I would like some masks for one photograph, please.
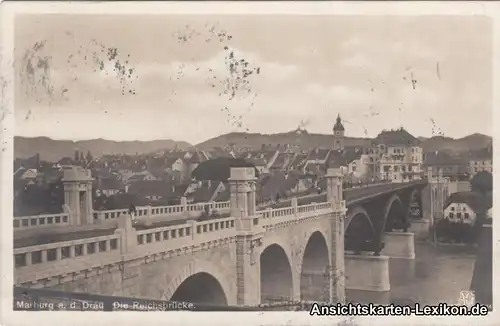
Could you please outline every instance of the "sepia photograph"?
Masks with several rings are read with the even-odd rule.
[[[495,40],[494,20],[486,15],[333,14],[318,11],[314,14],[288,14],[280,11],[183,13],[163,9],[156,12],[15,12],[9,30],[13,71],[10,137],[12,156],[6,155],[2,176],[3,200],[13,210],[2,218],[12,236],[12,277],[10,305],[14,311],[37,311],[248,312],[306,312],[310,315],[369,316],[359,307],[410,307],[417,312],[424,307],[461,307],[481,317],[493,313],[493,148]]]

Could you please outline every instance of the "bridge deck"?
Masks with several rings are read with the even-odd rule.
[[[344,200],[346,200],[346,206],[348,206],[355,200],[397,189],[407,187],[410,183],[393,184],[395,183],[389,183],[385,184],[373,186],[357,187],[344,190]],[[301,198],[298,198],[298,205],[307,205],[315,202],[317,203],[326,202],[326,193],[320,193],[322,194],[311,195],[305,196]],[[284,201],[270,205],[269,207],[274,209],[287,207],[290,206],[290,201]],[[415,181],[410,184],[418,184],[423,183],[426,181]]]
[[[117,227],[108,227],[96,229],[94,225],[94,229],[89,229],[63,233],[49,233],[32,235],[25,237],[14,238],[14,248],[19,248],[52,243],[82,239],[103,236],[113,234],[116,228]],[[181,218],[173,220],[154,222],[148,225],[140,224],[134,225],[134,227],[137,231],[163,227],[178,225],[186,222],[187,218]],[[212,217],[205,219],[207,220],[230,217],[230,214],[222,214],[216,217]],[[192,220],[196,219],[190,218]]]
[[[105,229],[100,229],[86,230],[67,233],[52,234],[42,234],[34,235],[27,237],[18,238],[14,238],[14,248],[19,248],[39,245],[59,242],[70,241],[80,239],[90,238],[108,235],[112,234],[116,228],[109,228]]]
[[[69,231],[67,227],[62,228],[55,230],[34,230],[25,234],[14,234],[14,248],[18,248],[73,240],[103,236],[112,234],[117,226],[95,225],[84,225],[86,226],[73,227],[75,231]],[[399,184],[390,183],[381,185],[373,185],[348,189],[344,190],[344,196],[347,206],[353,200],[399,188]],[[184,223],[189,219],[195,219],[197,218],[176,217],[165,221],[154,221],[148,225],[140,224],[133,226],[138,230],[143,230],[176,225]],[[317,203],[326,202],[326,193],[316,195],[311,194],[298,198],[298,205],[307,205],[315,202]],[[267,207],[274,209],[288,207],[292,204],[289,198],[283,201]],[[223,214],[214,218],[229,217],[229,214]],[[409,184],[401,184],[402,188]]]

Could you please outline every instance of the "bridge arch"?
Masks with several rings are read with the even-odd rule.
[[[314,231],[310,236],[305,239],[302,261],[300,263],[300,301],[316,301],[325,302],[329,300],[329,277],[330,255],[327,242],[327,239],[321,231]]]
[[[277,243],[272,243],[264,249],[260,255],[260,271],[261,303],[266,303],[282,301],[290,301],[293,297],[293,277],[291,261],[290,257],[285,250],[284,247]]]
[[[367,211],[361,205],[349,210],[346,217],[345,227],[345,250],[352,251],[363,251],[374,242],[376,235],[374,226]]]
[[[231,288],[228,282],[227,278],[222,270],[214,264],[205,260],[194,261],[185,266],[177,276],[171,280],[164,295],[165,300],[180,301],[184,301],[196,303],[203,303],[217,305],[228,305],[234,303],[231,293]]]
[[[393,194],[386,203],[384,208],[383,223],[382,232],[392,232],[395,228],[399,229],[403,229],[405,228],[402,222],[407,223],[408,219],[408,210],[405,210],[402,202],[400,198],[397,194]]]

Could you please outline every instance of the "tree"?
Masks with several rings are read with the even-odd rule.
[[[486,195],[492,192],[493,184],[492,174],[491,173],[486,171],[484,171],[477,173],[472,179],[470,183],[471,183],[471,189],[473,192],[477,192]]]
[[[79,153],[80,154],[78,150],[75,150],[74,157],[74,161],[77,162],[79,161],[80,157]]]

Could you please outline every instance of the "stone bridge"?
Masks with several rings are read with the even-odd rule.
[[[290,206],[258,211],[255,202],[255,176],[252,168],[231,168],[229,203],[214,203],[228,210],[230,216],[201,222],[189,218],[166,225],[155,221],[134,228],[129,217],[122,212],[114,220],[114,227],[94,225],[95,217],[86,220],[94,228],[90,231],[54,234],[43,239],[34,235],[15,240],[15,285],[39,289],[43,287],[72,292],[82,292],[106,295],[230,305],[255,305],[266,302],[296,300],[340,302],[345,301],[345,290],[389,291],[389,258],[413,260],[413,233],[408,232],[409,222],[408,216],[410,201],[419,200],[425,181],[381,185],[349,192],[342,189],[342,176],[338,169],[329,169],[327,177],[327,194],[319,196],[322,202],[312,197],[304,199],[313,203],[301,203],[299,199],[292,199]],[[68,224],[74,226],[84,220],[72,211],[67,216]],[[380,251],[380,242],[386,243],[381,255],[372,255]],[[349,246],[344,253],[344,235]],[[84,200],[86,196],[80,192],[79,199]],[[350,241],[357,236],[361,241]]]

